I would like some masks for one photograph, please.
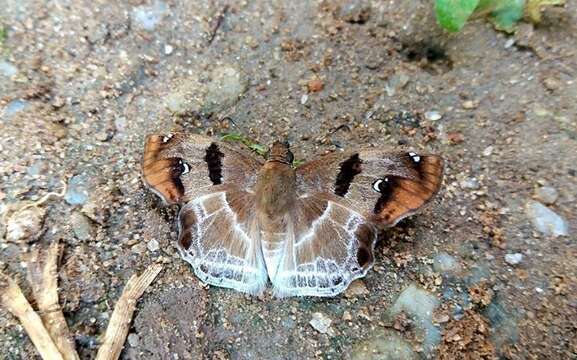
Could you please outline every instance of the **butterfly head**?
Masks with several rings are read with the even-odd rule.
[[[287,164],[292,164],[294,157],[293,153],[290,150],[290,144],[286,141],[277,141],[272,144],[267,153],[267,160],[272,161],[279,162]]]

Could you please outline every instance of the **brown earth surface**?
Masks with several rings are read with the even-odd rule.
[[[62,181],[74,183],[66,197],[49,200],[41,226],[25,240],[0,242],[0,264],[4,272],[17,275],[28,294],[23,259],[30,249],[60,239],[65,248],[60,274],[60,299],[82,359],[93,358],[113,308],[129,276],[157,261],[166,267],[139,303],[122,359],[400,359],[404,358],[479,359],[577,359],[577,210],[577,4],[572,0],[563,8],[548,8],[540,25],[521,24],[514,36],[497,32],[484,20],[473,21],[457,34],[446,34],[436,25],[431,3],[413,0],[312,2],[82,1],[0,0],[0,24],[6,31],[0,42],[0,211],[62,189]],[[373,271],[343,295],[328,299],[255,297],[201,284],[174,248],[177,209],[164,207],[139,179],[144,136],[178,130],[218,136],[228,132],[241,133],[266,145],[279,136],[291,140],[297,159],[310,159],[325,152],[364,146],[384,147],[407,144],[420,151],[439,153],[446,159],[446,176],[441,195],[424,211],[382,234]],[[8,359],[38,359],[34,347],[15,318],[0,307],[0,357]],[[566,220],[569,235],[556,237],[543,234],[532,225],[525,206],[535,198]],[[417,310],[407,304],[400,313],[393,313],[400,294],[416,294]],[[315,313],[332,321],[326,334],[309,323]],[[434,314],[420,314],[421,299],[435,308]],[[557,198],[543,195],[543,189],[559,193]]]

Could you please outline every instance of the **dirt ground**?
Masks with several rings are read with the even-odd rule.
[[[164,270],[140,301],[122,359],[420,359],[577,359],[577,199],[577,2],[545,11],[542,25],[522,24],[515,36],[498,33],[484,20],[469,23],[458,35],[444,34],[435,23],[431,2],[418,0],[249,2],[201,1],[80,1],[0,0],[0,24],[4,29],[0,42],[0,210],[62,190],[62,180],[70,184],[66,197],[49,200],[37,231],[23,239],[0,241],[0,266],[26,286],[23,257],[30,249],[59,239],[65,246],[60,275],[61,301],[82,359],[93,358],[114,305],[128,277],[156,261],[165,264]],[[164,208],[139,179],[144,136],[177,130],[220,136],[227,132],[241,133],[265,144],[281,136],[292,141],[297,159],[310,159],[323,152],[366,146],[410,145],[419,150],[441,154],[447,161],[443,191],[428,209],[384,233],[376,251],[375,269],[343,295],[329,299],[305,298],[275,299],[268,293],[258,298],[201,284],[174,249],[176,208]],[[8,359],[38,359],[34,347],[15,318],[0,307],[0,357]],[[568,235],[555,236],[535,227],[529,209],[535,202],[555,212],[568,226]],[[311,326],[310,320],[320,317],[328,327]]]

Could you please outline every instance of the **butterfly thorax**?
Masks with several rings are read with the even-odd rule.
[[[259,173],[255,190],[256,208],[256,213],[260,228],[264,233],[275,234],[284,233],[286,230],[286,216],[293,207],[296,200],[296,181],[295,172],[291,165],[281,162],[269,160],[264,164]]]

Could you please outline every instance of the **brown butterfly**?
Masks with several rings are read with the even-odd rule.
[[[167,203],[180,205],[178,248],[183,258],[191,264],[197,276],[207,283],[253,294],[260,294],[271,281],[276,296],[334,296],[345,290],[353,280],[365,276],[373,263],[373,253],[379,227],[392,226],[401,219],[414,213],[431,199],[439,190],[443,174],[442,157],[407,151],[389,152],[371,149],[328,154],[294,169],[293,158],[288,143],[276,142],[270,147],[266,161],[262,161],[254,154],[228,143],[218,142],[201,135],[174,134],[166,136],[152,135],[147,138],[144,152],[143,171],[145,183]]]

